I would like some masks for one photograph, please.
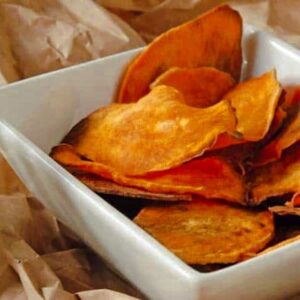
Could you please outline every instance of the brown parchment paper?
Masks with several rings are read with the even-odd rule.
[[[144,45],[143,39],[127,24],[115,15],[108,11],[91,0],[13,0],[0,0],[0,7],[0,83],[9,82],[54,70],[101,57],[132,48]]]
[[[81,248],[70,248],[74,243],[71,236],[65,236],[56,219],[34,198],[19,193],[12,195],[0,195],[0,300],[7,299],[63,299],[117,299],[138,299],[127,295],[135,296],[142,300],[142,295],[123,280],[116,275],[105,265],[103,261],[81,243]]]
[[[243,0],[239,1],[207,0],[25,0],[0,0],[0,86],[25,78],[141,46],[166,30],[193,18],[216,5],[227,2],[241,13],[245,22],[270,32],[300,48],[300,0]],[[2,157],[0,158],[0,300],[51,299],[81,299],[85,300],[104,299],[112,300],[142,298],[144,297],[126,282],[113,273],[99,258],[80,241],[72,231],[59,223],[37,200],[33,198]]]
[[[150,41],[164,31],[176,25],[178,25],[219,4],[228,3],[240,12],[245,22],[252,24],[264,30],[272,32],[293,45],[300,47],[300,20],[299,16],[300,4],[300,0],[238,0],[234,1],[212,0],[147,0],[94,0],[98,3],[113,11],[129,23],[146,41]],[[227,23],[224,19],[224,27]]]
[[[227,2],[240,12],[247,23],[252,24],[264,30],[272,32],[295,46],[300,47],[300,23],[298,13],[300,6],[299,0],[238,0],[232,1],[214,0],[76,0],[0,0],[0,85],[53,70],[144,45],[144,41],[148,42],[164,31],[197,16],[216,5]]]

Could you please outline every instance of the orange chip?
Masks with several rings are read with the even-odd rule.
[[[118,102],[125,103],[138,101],[143,96],[149,92],[149,87],[156,77],[173,67],[188,68],[194,68],[206,66],[215,68],[230,74],[238,82],[240,74],[242,58],[241,49],[242,23],[239,13],[226,5],[222,5],[212,10],[194,20],[168,31],[157,38],[149,45],[145,49],[129,66],[123,78],[118,97]]]
[[[142,187],[148,190],[158,192],[189,193],[201,195],[210,198],[217,198],[241,204],[245,204],[245,187],[241,175],[235,171],[231,165],[225,160],[220,157],[214,156],[192,160],[178,167],[164,171],[150,173],[138,178],[131,183],[137,186]]]
[[[283,108],[282,106],[277,106],[275,113],[270,129],[268,133],[267,138],[272,138],[275,134],[279,133],[278,132],[282,127],[287,117],[287,113]]]
[[[224,134],[219,135],[216,142],[210,149],[211,150],[216,150],[225,148],[230,146],[242,144],[247,143],[242,137],[238,138],[230,135],[226,133],[222,133]]]
[[[230,164],[223,159],[218,157],[208,157],[200,159],[196,159],[189,162],[176,168],[164,171],[150,173],[142,176],[125,176],[108,167],[99,163],[82,160],[74,151],[70,145],[60,145],[52,149],[51,156],[58,162],[64,166],[74,171],[95,174],[120,184],[140,188],[155,193],[192,194],[197,194],[212,198],[218,198],[237,203],[245,204],[244,196],[245,188],[244,183],[240,175],[233,168]]]
[[[237,130],[240,134],[240,137],[232,136],[227,133],[220,135],[211,150],[223,149],[224,148],[235,145],[244,144],[250,141],[257,141],[263,139],[264,137],[268,138],[278,131],[281,126],[286,116],[286,112],[281,107],[277,106],[280,100],[280,87],[275,77],[275,72],[269,72],[258,78],[251,79],[238,85],[225,95],[223,99],[228,99],[235,110],[235,113],[238,121]],[[257,93],[257,88],[261,92]]]
[[[214,68],[206,67],[195,68],[191,69],[174,67],[168,70],[160,76],[151,84],[151,88],[161,85],[173,86],[183,94],[186,104],[197,107],[207,107],[215,104],[220,101],[226,92],[235,85],[234,79],[228,74]]]
[[[234,263],[254,256],[257,252],[264,248],[267,243],[271,240],[274,234],[274,226],[272,214],[267,211],[260,212],[233,206],[201,198],[198,198],[189,203],[163,206],[157,206],[147,207],[142,210],[134,220],[140,226],[181,259],[190,264]]]
[[[289,121],[275,138],[261,150],[256,160],[256,165],[263,165],[276,160],[281,157],[283,151],[300,140],[300,109],[297,107],[297,112]]]
[[[97,175],[89,174],[75,173],[73,175],[92,190],[97,193],[127,197],[141,199],[146,199],[160,201],[192,201],[192,195],[186,194],[175,194],[167,193],[169,194],[161,193],[154,193],[143,190],[137,188],[120,185],[112,181],[107,180]]]
[[[296,106],[294,105],[299,105],[300,101],[300,86],[296,86],[288,89],[284,105],[285,109],[287,109],[287,110],[291,107]]]
[[[78,124],[71,132],[63,142],[73,145],[77,153],[93,161],[104,164],[125,175],[139,175],[171,168],[202,154],[207,149],[211,147],[221,133],[235,131],[235,119],[232,109],[227,101],[222,101],[208,108],[199,109],[186,105],[181,94],[172,87],[158,86],[137,103],[127,104],[116,104],[97,111]]]
[[[278,132],[284,125],[285,120],[286,121],[288,114],[286,110],[286,94],[287,94],[285,89],[282,89],[281,94],[278,101],[278,104],[275,111],[274,117],[271,124],[270,128],[267,134],[261,142],[262,145],[265,145],[265,143],[270,141]]]
[[[281,92],[281,88],[279,82],[277,81],[275,71],[266,73],[259,77],[251,79],[237,85],[228,93],[223,97],[230,102],[235,111],[237,119],[237,126],[236,130],[242,134],[244,139],[248,141],[259,141],[266,135],[271,125]]]
[[[269,247],[263,251],[258,254],[260,255],[265,254],[285,246],[295,242],[299,240],[300,240],[300,235],[297,235],[297,236],[290,238],[279,243],[273,246]]]
[[[293,206],[300,206],[300,194],[297,193],[297,195],[296,193],[292,199],[292,201],[291,201]]]
[[[252,196],[252,202],[255,204],[259,204],[263,201],[269,197],[283,195],[289,193],[296,193],[300,192],[300,182],[299,178],[300,174],[300,144],[298,143],[286,151],[280,160],[274,162],[259,168],[257,168],[252,176],[252,186],[251,190]]]

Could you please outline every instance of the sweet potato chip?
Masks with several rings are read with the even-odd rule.
[[[149,92],[149,85],[154,81],[156,77],[173,67],[190,68],[194,68],[206,66],[213,67],[232,75],[235,80],[239,80],[242,59],[241,50],[242,22],[241,18],[238,12],[226,5],[222,5],[206,13],[194,20],[172,29],[163,34],[152,42],[129,66],[123,78],[118,97],[118,102],[122,103],[135,102]]]
[[[299,178],[300,174],[300,143],[297,144],[287,149],[281,159],[272,163],[256,169],[252,176],[252,185],[251,189],[252,199],[253,204],[259,204],[266,199],[273,196],[278,196],[283,195],[289,193],[296,193],[300,192],[300,182]]]
[[[269,131],[266,137],[268,138],[272,138],[275,134],[277,134],[284,124],[285,121],[287,117],[287,113],[283,108],[282,106],[277,106],[273,120]]]
[[[276,105],[280,102],[282,95],[278,98],[274,95],[263,94],[257,95],[256,90],[260,85],[266,90],[272,88],[272,83],[275,87],[276,85],[274,74],[271,72],[258,78],[249,80],[242,83],[228,93],[228,94],[223,97],[230,100],[233,107],[236,111],[237,121],[238,119],[237,131],[240,131],[240,136],[233,136],[226,133],[221,134],[211,149],[212,150],[222,149],[234,145],[244,144],[250,141],[257,141],[263,138],[269,139],[271,137],[279,130],[286,116],[286,112],[281,107]],[[262,116],[265,111],[270,113],[271,119],[265,114],[261,122],[257,122],[257,118]],[[274,88],[274,93],[277,91]],[[273,111],[275,108],[275,114]]]
[[[179,194],[173,194],[153,193],[131,187],[123,186],[108,180],[104,178],[110,178],[111,180],[113,171],[106,166],[99,163],[94,163],[89,161],[85,161],[81,159],[70,145],[61,144],[53,148],[51,155],[55,160],[67,168],[71,171],[75,172],[74,176],[76,177],[94,191],[98,193],[117,195],[126,197],[137,198],[166,201],[191,201],[191,195]]]
[[[274,227],[272,214],[268,211],[264,211],[260,212],[238,207],[234,207],[223,203],[216,202],[202,198],[198,198],[189,203],[164,206],[153,206],[144,208],[134,220],[139,225],[176,255],[189,264],[234,263],[248,258],[253,256],[264,247],[272,238],[274,234]]]
[[[300,86],[295,86],[297,87],[293,87],[289,89],[288,89],[284,105],[285,109],[287,110],[295,105],[299,105],[300,101]]]
[[[271,125],[281,92],[281,88],[279,82],[277,81],[275,71],[266,73],[259,77],[251,79],[237,85],[228,93],[223,97],[230,102],[235,111],[237,119],[237,131],[241,133],[246,141],[259,141],[266,135]]]
[[[199,109],[186,105],[182,96],[178,91],[171,87],[163,86],[158,86],[137,103],[127,104],[116,104],[97,111],[81,122],[74,128],[63,142],[74,146],[76,152],[90,160],[104,164],[125,175],[139,175],[171,168],[202,154],[207,149],[213,145],[220,133],[235,131],[235,119],[233,111],[227,101],[222,101],[208,108]]]
[[[95,192],[98,193],[112,195],[116,195],[125,197],[154,200],[163,201],[191,201],[193,196],[186,194],[177,194],[153,193],[143,190],[136,188],[121,185],[92,174],[76,174],[75,172],[74,176],[91,189]]]
[[[297,111],[293,117],[289,121],[285,126],[274,139],[261,150],[259,154],[256,158],[256,165],[263,165],[276,160],[281,157],[283,151],[300,140],[300,109],[298,106]]]
[[[143,189],[153,193],[193,194],[201,195],[212,198],[218,198],[237,203],[244,204],[244,198],[245,187],[241,176],[233,168],[230,164],[223,159],[218,157],[209,157],[193,160],[175,168],[169,170],[150,173],[142,176],[125,176],[99,163],[82,160],[74,151],[70,145],[60,145],[54,148],[51,155],[55,160],[72,171],[93,174],[112,180],[119,184]]]
[[[293,237],[279,243],[273,246],[269,247],[263,251],[258,254],[259,255],[265,254],[285,246],[297,241],[300,240],[300,235]]]
[[[245,204],[244,200],[245,198],[245,187],[241,175],[235,171],[231,165],[223,158],[215,156],[209,156],[204,158],[195,159],[175,168],[164,171],[150,173],[138,178],[133,184],[137,186],[143,187],[148,190],[160,192],[189,193],[201,195],[210,198],[217,198],[242,204]]]
[[[210,67],[203,67],[190,69],[173,67],[160,76],[151,84],[151,88],[161,85],[173,86],[183,94],[186,104],[197,107],[207,107],[215,104],[220,101],[225,94],[227,92],[235,85],[235,81],[229,74]]]
[[[299,195],[298,193],[294,195],[291,201],[291,205],[295,207],[296,206],[300,206],[300,193]]]
[[[242,134],[239,138],[236,134],[236,136],[232,136],[226,133],[225,133],[218,136],[216,143],[212,146],[210,150],[214,150],[223,149],[231,146],[250,143],[247,140],[243,139]],[[272,136],[279,130],[283,123],[287,115],[287,114],[281,107],[277,107],[271,126],[266,138],[268,138]],[[257,157],[255,157],[255,161],[251,164],[257,166],[265,164],[260,162]]]
[[[247,143],[242,137],[238,138],[230,135],[226,133],[222,133],[224,134],[219,135],[216,142],[215,143],[211,148],[210,150],[214,150],[221,149],[231,146],[236,145]]]

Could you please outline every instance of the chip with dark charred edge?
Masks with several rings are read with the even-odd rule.
[[[295,107],[296,111],[295,115],[291,118],[288,122],[275,138],[261,150],[259,154],[255,159],[255,165],[257,166],[266,164],[279,159],[281,156],[283,151],[300,140],[300,107]]]
[[[266,254],[271,252],[275,250],[283,247],[290,244],[295,242],[299,240],[300,240],[300,235],[293,237],[283,241],[273,246],[267,248],[263,251],[257,254],[259,255]]]
[[[92,190],[97,193],[112,195],[116,195],[126,197],[141,199],[144,199],[160,201],[192,201],[192,196],[187,194],[153,193],[143,190],[137,188],[120,185],[114,182],[107,180],[96,175],[90,174],[74,173],[73,175]]]
[[[125,175],[141,175],[151,172],[169,169],[199,156],[213,145],[219,135],[225,132],[233,132],[235,128],[235,117],[230,105],[227,101],[222,101],[208,108],[195,108],[185,104],[182,94],[172,87],[164,86],[158,86],[137,103],[127,104],[118,104],[101,109],[92,114],[73,129],[63,142],[73,145],[77,153],[93,161],[104,164]]]
[[[143,50],[129,66],[124,75],[120,88],[118,98],[118,102],[123,103],[135,102],[148,93],[150,84],[161,74],[173,67],[192,68],[207,66],[212,67],[230,74],[238,82],[241,70],[242,54],[241,49],[242,21],[239,13],[231,8],[227,4],[216,8],[202,15],[196,19],[172,29],[163,34],[157,38],[148,46]],[[224,20],[226,20],[226,30],[224,30]]]
[[[150,173],[142,176],[125,176],[99,163],[84,160],[79,157],[71,146],[67,145],[60,145],[53,148],[51,155],[57,162],[74,172],[80,172],[84,173],[95,174],[104,178],[112,180],[119,184],[139,188],[150,192],[157,193],[188,194],[196,194],[211,198],[217,198],[241,204],[245,204],[245,187],[243,179],[241,175],[235,171],[233,167],[226,161],[219,157],[209,157],[193,160],[175,168],[164,171]]]
[[[220,263],[225,264],[238,262],[254,256],[258,251],[262,250],[273,237],[274,233],[274,226],[272,214],[268,211],[255,211],[239,207],[230,206],[224,203],[217,202],[198,197],[191,202],[181,204],[162,206],[154,206],[146,207],[135,217],[134,222],[135,222],[177,256],[189,264],[198,264],[202,265],[214,263]]]
[[[213,105],[220,101],[225,94],[227,92],[235,85],[235,81],[229,74],[210,67],[204,67],[188,69],[189,68],[181,68],[173,67],[160,76],[151,84],[151,88],[161,85],[173,86],[183,94],[186,104],[201,108]]]
[[[281,88],[279,83],[276,78],[276,74],[274,70],[260,76],[260,77],[250,79],[237,85],[223,97],[228,100],[235,110],[235,114],[237,118],[237,125],[236,130],[241,133],[244,139],[248,141],[258,141],[265,137],[270,128],[281,93]]]
[[[255,169],[251,177],[251,203],[257,205],[265,200],[270,197],[283,195],[289,193],[296,193],[300,192],[300,182],[299,178],[300,174],[300,143],[298,143],[286,150],[280,160],[271,163],[262,167]]]

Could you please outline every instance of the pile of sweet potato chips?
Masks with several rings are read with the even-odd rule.
[[[59,145],[53,148],[51,155],[56,161],[69,170],[80,180],[96,192],[104,194],[122,195],[131,198],[133,203],[142,199],[148,199],[147,204],[136,215],[134,221],[187,263],[199,265],[234,263],[254,256],[271,245],[276,233],[274,214],[287,215],[300,215],[300,180],[300,126],[300,91],[285,93],[276,77],[276,70],[271,70],[258,77],[239,83],[242,60],[241,40],[242,36],[242,20],[238,13],[226,5],[222,5],[192,21],[166,32],[156,39],[137,56],[127,69],[123,77],[116,102],[93,113],[76,125]]]

